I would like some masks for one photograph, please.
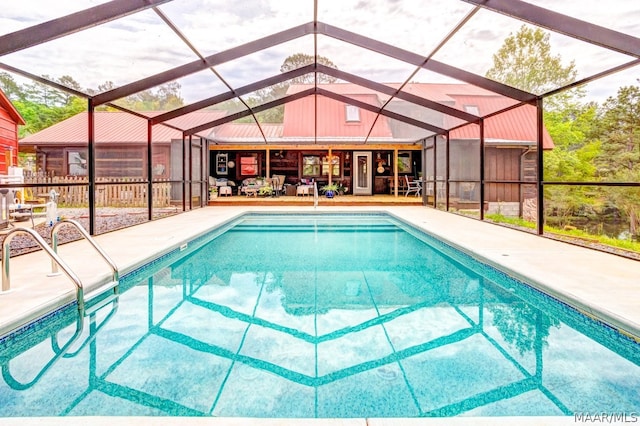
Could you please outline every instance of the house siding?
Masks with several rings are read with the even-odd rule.
[[[8,172],[8,167],[12,164],[17,166],[17,155],[18,151],[17,134],[18,131],[17,124],[6,109],[0,105],[0,173],[5,174]]]

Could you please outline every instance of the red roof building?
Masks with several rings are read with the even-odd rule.
[[[286,182],[292,184],[311,179],[322,183],[328,179],[352,186],[357,167],[355,157],[368,152],[371,189],[372,193],[389,193],[404,173],[415,177],[423,170],[429,178],[441,180],[448,169],[452,196],[462,196],[462,187],[468,188],[480,179],[480,132],[478,124],[463,125],[462,119],[395,97],[353,84],[336,83],[318,85],[319,93],[285,103],[282,123],[260,123],[230,122],[203,131],[202,136],[210,140],[210,176],[241,182],[248,178],[276,174],[285,175]],[[412,83],[402,87],[403,92],[479,117],[505,110],[484,120],[485,181],[512,183],[487,183],[485,200],[500,202],[522,199],[522,187],[517,181],[535,181],[537,136],[536,109],[529,105],[515,106],[515,101],[467,84],[434,84]],[[122,112],[95,112],[96,173],[98,177],[145,177],[147,168],[147,128],[146,119]],[[38,168],[57,175],[86,174],[87,114],[82,113],[20,141],[21,149],[38,153]],[[173,169],[181,167],[181,161],[175,157],[182,152],[182,131],[156,124],[153,129],[152,151],[154,178],[171,178]],[[168,123],[181,129],[188,129],[216,121],[228,114],[224,111],[202,110],[175,119]],[[445,166],[444,138],[432,138],[438,129],[449,130],[449,167]],[[287,95],[309,90],[314,85],[291,85]],[[553,141],[544,129],[543,148],[553,149]],[[473,189],[464,192],[468,198],[478,198]],[[398,116],[410,117],[417,124],[408,124]],[[382,105],[389,114],[377,114]],[[394,89],[400,89],[400,84],[388,84]],[[422,156],[423,141],[428,152]],[[146,113],[151,118],[160,112]],[[426,123],[432,130],[418,123]]]
[[[24,120],[4,93],[0,89],[0,174],[7,174],[10,166],[18,164],[17,160],[18,150],[18,126],[26,124]]]
[[[132,114],[116,111],[96,111],[94,115],[95,125],[96,173],[97,177],[123,177],[144,178],[146,169],[146,148],[148,143],[147,120]],[[37,170],[54,176],[87,175],[88,113],[83,112],[20,140],[20,149],[25,152],[36,152]],[[180,152],[183,134],[180,129],[187,129],[216,120],[225,115],[224,111],[201,111],[187,114],[171,120],[166,123],[177,128],[161,125],[153,125],[152,134],[153,168],[156,178],[171,178],[172,145],[175,152]],[[161,114],[163,110],[144,113],[148,118]]]

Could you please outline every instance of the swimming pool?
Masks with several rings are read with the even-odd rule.
[[[577,412],[638,412],[640,380],[638,345],[616,332],[441,243],[391,217],[376,215],[248,215],[123,278],[123,294],[87,316],[85,328],[70,346],[63,348],[76,329],[73,305],[1,342],[3,382],[0,386],[0,416],[97,415],[171,415],[283,417],[365,417],[568,415]],[[59,359],[50,369],[43,368],[58,353]]]

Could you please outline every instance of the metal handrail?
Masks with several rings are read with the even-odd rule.
[[[51,243],[53,251],[57,254],[58,238],[58,232],[61,227],[66,224],[72,224],[80,233],[97,251],[108,264],[111,267],[113,276],[113,282],[117,282],[119,279],[119,272],[117,266],[109,256],[97,244],[85,229],[76,221],[69,219],[62,219],[53,226],[51,230]],[[58,272],[56,263],[52,261],[52,274],[57,274]]]
[[[75,284],[78,307],[81,311],[84,310],[84,292],[83,285],[78,277],[57,254],[35,230],[28,228],[14,228],[7,233],[3,242],[2,255],[2,292],[10,291],[10,242],[15,236],[21,233],[25,233],[31,235],[42,249],[51,257],[52,263],[60,266],[69,279]]]

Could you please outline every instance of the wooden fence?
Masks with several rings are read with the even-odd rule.
[[[58,194],[58,206],[63,207],[88,207],[88,182],[86,177],[77,177],[73,176],[63,177],[51,177],[34,175],[24,177],[24,183],[31,184],[46,184],[46,187],[24,188],[26,199],[37,199],[48,198],[50,191],[55,190]],[[126,182],[111,183],[119,179],[105,178],[96,179],[95,202],[96,207],[147,207],[147,183],[137,179],[131,179]],[[153,182],[153,207],[168,207],[171,203],[171,182]],[[80,184],[77,186],[61,186],[71,184]]]

